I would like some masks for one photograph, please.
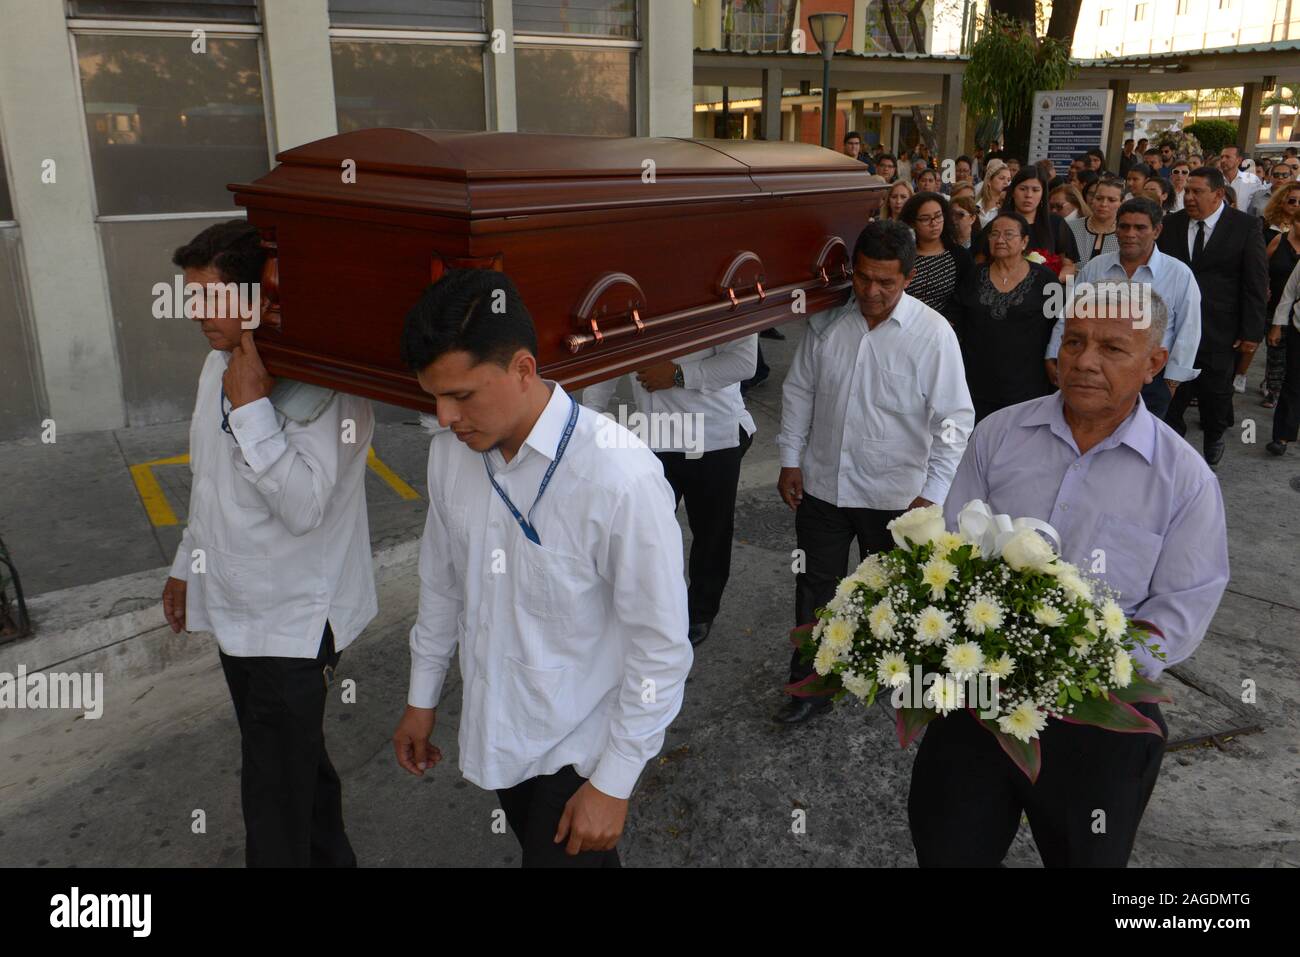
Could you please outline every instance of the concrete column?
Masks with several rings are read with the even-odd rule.
[[[867,9],[869,0],[854,0],[852,19],[850,26],[852,41],[852,50],[858,52],[865,52],[867,44]],[[932,17],[932,11],[926,10],[927,19]]]
[[[939,158],[944,159],[950,158],[955,159],[962,151],[962,75],[954,73],[942,76],[941,93],[941,100],[936,109],[935,119],[937,128]]]
[[[639,10],[643,47],[639,58],[638,109],[638,131],[640,135],[689,137],[692,133],[694,24],[692,6],[684,3],[651,3],[647,0],[640,0]]]
[[[0,22],[10,25],[0,32],[0,125],[4,130],[12,199],[25,253],[25,269],[40,362],[57,435],[122,427],[126,418],[105,267],[94,224],[95,198],[92,172],[85,137],[85,120],[78,101],[78,70],[71,60],[63,4],[0,0]]]
[[[1261,82],[1254,82],[1243,85],[1240,116],[1238,122],[1237,147],[1243,152],[1253,149],[1259,138],[1260,112],[1262,107],[1263,91]]]
[[[329,34],[328,0],[301,0],[293,4],[263,3],[264,32],[267,67],[266,83],[270,96],[272,119],[270,134],[275,153],[336,134],[337,127]]]
[[[1106,158],[1106,168],[1115,173],[1119,173],[1119,163],[1125,137],[1124,127],[1127,113],[1127,103],[1130,87],[1130,81],[1117,79],[1109,81],[1109,89],[1113,92],[1109,120],[1109,128],[1107,141],[1104,147]]]
[[[862,134],[866,125],[865,108],[865,101],[861,99],[852,100],[851,129],[856,131]],[[864,152],[868,146],[864,143]]]
[[[722,45],[722,0],[702,0],[700,6],[702,11],[703,23],[702,49],[720,49]]]
[[[893,152],[894,147],[893,140],[892,106],[883,103],[880,109],[881,138],[881,142],[884,147],[886,152]]]
[[[778,69],[762,70],[763,103],[762,112],[762,131],[764,140],[779,140],[782,136],[781,118],[782,82],[782,71]]]
[[[512,132],[517,130],[517,113],[513,16],[513,0],[489,0],[485,5],[485,19],[489,40],[484,56],[486,92],[487,130]],[[502,31],[506,41],[504,53],[492,53],[491,35],[498,29]]]

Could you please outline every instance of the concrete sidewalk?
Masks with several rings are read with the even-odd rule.
[[[793,517],[774,494],[779,384],[800,329],[788,326],[789,343],[763,342],[773,377],[748,397],[760,431],[743,468],[732,579],[713,636],[698,650],[684,705],[661,754],[642,777],[621,848],[625,863],[637,866],[913,865],[905,798],[914,749],[900,750],[886,714],[850,703],[801,728],[781,729],[771,723],[789,657],[784,633],[791,620]],[[151,529],[131,554],[143,567],[139,575],[43,596],[35,601],[46,637],[0,649],[0,671],[63,662],[60,670],[104,670],[106,706],[98,721],[65,711],[7,712],[0,719],[0,865],[242,865],[238,732],[210,637],[170,635],[155,598],[168,552]],[[1169,752],[1132,861],[1143,866],[1300,866],[1300,818],[1295,799],[1300,771],[1300,602],[1293,581],[1300,521],[1300,495],[1289,482],[1300,470],[1300,456],[1273,460],[1263,450],[1268,420],[1253,394],[1238,399],[1238,415],[1255,419],[1259,443],[1230,447],[1220,472],[1228,514],[1233,578],[1210,633],[1194,658],[1165,683],[1176,701],[1166,712],[1173,740],[1254,724],[1261,732]],[[445,763],[421,780],[397,769],[388,739],[404,704],[408,662],[406,639],[418,599],[413,543],[421,502],[381,503],[372,488],[371,507],[379,562],[380,616],[344,656],[325,719],[331,753],[342,778],[349,831],[363,866],[511,866],[519,860],[514,838],[492,831],[495,796],[466,783],[455,768],[460,681],[453,676],[435,734]],[[375,440],[381,457],[422,495],[424,433],[397,421]],[[159,432],[156,443],[139,434],[101,446],[119,470],[127,447],[159,457],[179,450]],[[32,521],[33,541],[67,541],[64,561],[75,566],[86,530]],[[1032,866],[1039,862],[1024,827],[1009,862]],[[110,501],[108,479],[82,494],[83,509]],[[77,652],[73,636],[113,631],[89,652]],[[94,560],[108,562],[117,546],[108,527]],[[1240,701],[1246,679],[1258,688],[1254,705]],[[343,703],[342,681],[355,681],[355,703]],[[791,830],[797,809],[806,812],[806,834]],[[142,507],[118,490],[119,508]],[[375,509],[390,510],[383,533]],[[196,811],[203,811],[204,833],[195,833]]]

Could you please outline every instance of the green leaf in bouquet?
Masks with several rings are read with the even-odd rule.
[[[842,683],[839,675],[832,673],[823,676],[815,673],[796,682],[785,685],[783,691],[787,694],[797,697],[822,697],[834,695],[842,689]]]
[[[1111,693],[1121,701],[1129,704],[1140,703],[1171,703],[1173,699],[1160,686],[1134,672],[1131,683],[1127,687],[1113,689]]]
[[[1157,724],[1140,713],[1129,704],[1112,694],[1104,698],[1089,698],[1077,704],[1071,714],[1062,719],[1070,723],[1093,726],[1108,730],[1125,733],[1151,733],[1163,737],[1163,733]]]
[[[1076,702],[1080,702],[1083,701],[1084,697],[1082,693],[1075,684],[1070,684],[1066,686],[1069,697]]]
[[[1058,710],[1062,710],[1063,711],[1069,699],[1068,689],[1063,686],[1058,694],[1056,702]]]
[[[900,747],[906,748],[929,722],[938,716],[938,712],[925,708],[898,708],[895,713],[896,721],[896,726]]]
[[[1002,732],[995,720],[979,718],[975,711],[967,709],[971,716],[992,733],[1004,752],[1027,777],[1031,783],[1035,783],[1041,771],[1042,760],[1040,740],[1036,738],[1024,741]]]

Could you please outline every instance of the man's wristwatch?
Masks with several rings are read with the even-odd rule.
[[[674,367],[674,379],[673,377],[674,386],[680,388],[685,388],[684,374],[681,366],[675,364]]]

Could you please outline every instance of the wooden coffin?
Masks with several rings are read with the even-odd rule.
[[[254,183],[229,186],[270,251],[260,295],[281,316],[278,330],[263,326],[257,333],[259,350],[271,372],[422,410],[434,405],[400,361],[398,342],[405,315],[429,283],[451,267],[497,268],[511,275],[536,322],[542,371],[567,387],[579,387],[794,319],[799,299],[807,314],[844,302],[849,292],[849,254],[859,232],[883,199],[884,188],[870,185],[865,165],[840,154],[806,144],[373,129],[330,137],[280,154],[278,167]]]

